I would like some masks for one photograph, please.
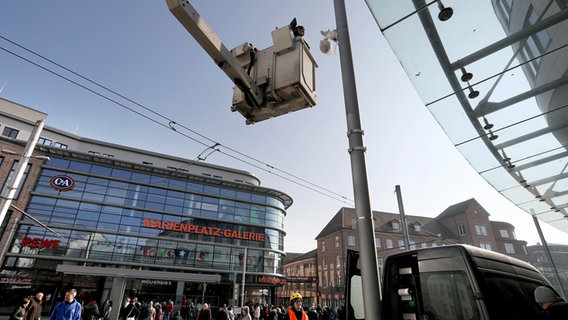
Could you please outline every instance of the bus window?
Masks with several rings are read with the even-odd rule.
[[[444,271],[446,272],[426,273],[420,273],[420,281],[422,296],[423,314],[422,319],[429,320],[480,319],[480,315],[476,306],[476,302],[466,273],[462,271]]]
[[[534,290],[542,283],[517,278],[513,275],[488,272],[482,272],[481,280],[484,285],[484,300],[491,319],[539,319],[539,310],[534,299]]]

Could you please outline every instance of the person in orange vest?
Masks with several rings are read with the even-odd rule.
[[[307,315],[304,311],[302,307],[302,296],[298,293],[292,293],[290,297],[290,307],[287,312],[284,319],[287,320],[308,320],[308,316]]]

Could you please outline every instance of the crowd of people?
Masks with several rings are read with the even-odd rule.
[[[289,305],[277,307],[264,304],[259,304],[244,306],[237,313],[232,306],[221,305],[215,310],[211,310],[210,306],[206,303],[196,306],[183,296],[180,308],[176,310],[173,300],[161,302],[139,302],[137,297],[127,298],[120,307],[118,319],[111,320],[345,320],[345,309],[332,310],[326,306],[322,308],[318,306],[304,307],[302,297],[299,293],[294,293],[290,296]],[[49,320],[110,320],[113,303],[107,299],[100,308],[94,300],[90,300],[81,304],[76,300],[77,290],[70,289],[65,292],[64,300],[56,304],[51,312]],[[550,320],[568,319],[568,304],[552,290],[548,287],[540,286],[534,292],[534,299],[542,310],[541,319]],[[41,320],[43,297],[43,293],[39,292],[35,295],[23,298],[21,304],[17,305],[10,315],[10,320]]]

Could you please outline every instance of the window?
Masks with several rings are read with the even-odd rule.
[[[398,245],[399,249],[405,249],[405,244],[404,240],[398,240]]]
[[[339,236],[336,236],[334,240],[335,248],[338,248],[340,244],[339,240]]]
[[[322,239],[321,244],[321,250],[324,251],[326,250],[325,240],[324,242]]]
[[[303,275],[307,275],[311,274],[310,269],[311,269],[311,265],[308,263],[303,265]]]
[[[488,243],[482,243],[484,242],[480,243],[480,247],[487,250],[492,250],[491,247],[492,246]]]
[[[386,239],[386,242],[387,248],[393,248],[393,243],[392,239]]]
[[[4,127],[2,134],[4,136],[11,138],[16,138],[19,132],[20,131],[9,127]]]
[[[466,230],[465,225],[458,225],[458,234],[461,236],[466,235]]]
[[[56,142],[54,145],[54,147],[63,149],[67,149],[69,147],[65,144],[61,144],[63,143]]]
[[[351,246],[355,246],[356,244],[356,240],[355,236],[349,236],[347,237],[348,243],[348,245]]]
[[[421,244],[421,248],[427,248],[428,246],[427,242],[422,242]]]
[[[419,224],[414,224],[414,230],[417,232],[421,232],[421,225]]]
[[[416,242],[414,241],[410,241],[410,242],[409,246],[410,250],[415,250],[416,248]]]
[[[440,272],[420,272],[420,280],[422,292],[423,308],[429,312],[427,318],[432,319],[481,319],[478,313],[477,302],[478,297],[473,292],[471,282],[466,272],[458,270],[451,270]]]
[[[396,230],[400,229],[400,225],[398,221],[394,220],[396,221],[393,221],[391,222],[392,228]]]
[[[504,238],[509,238],[509,235],[508,230],[504,229],[501,229],[500,232],[501,237]]]
[[[514,245],[510,243],[506,243],[504,244],[505,248],[505,252],[509,254],[515,254],[515,252]]]
[[[327,269],[327,266],[325,258],[322,258],[322,267],[324,270]]]
[[[509,24],[511,11],[512,4],[512,0],[498,0],[497,3],[497,7],[499,11],[499,12],[504,19],[507,25]]]
[[[335,264],[337,269],[340,269],[341,267],[341,259],[340,255],[336,255]]]
[[[375,246],[378,248],[382,247],[381,246],[381,239],[379,238],[375,238]]]
[[[352,219],[351,222],[351,228],[353,229],[357,229],[357,221],[356,219]]]
[[[524,70],[528,70],[532,78],[535,78],[538,71],[541,58],[540,58],[545,52],[551,42],[551,38],[546,30],[542,30],[528,37],[521,51],[524,61],[531,61],[526,65],[529,67]],[[524,24],[525,28],[536,24],[540,22],[540,14],[536,11],[532,5],[529,8]]]
[[[52,141],[52,140],[46,138],[40,137],[38,140],[37,144],[42,145],[49,145],[47,146],[51,145]]]
[[[88,154],[95,155],[100,155],[100,152],[93,151],[89,150],[88,153]]]
[[[487,231],[485,225],[480,225],[476,224],[475,226],[475,230],[477,235],[481,235],[485,236],[487,235]]]

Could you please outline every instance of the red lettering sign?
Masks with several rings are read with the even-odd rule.
[[[27,247],[45,249],[52,249],[56,250],[60,248],[59,247],[60,240],[50,239],[32,238],[28,237],[24,237],[21,243],[23,247]]]
[[[264,241],[264,234],[254,232],[246,231],[243,232],[229,229],[223,229],[215,227],[201,226],[193,224],[189,224],[178,222],[165,221],[149,219],[144,219],[143,223],[143,227],[156,229],[169,230],[188,233],[192,233],[217,237],[222,237],[238,239],[258,241]]]

